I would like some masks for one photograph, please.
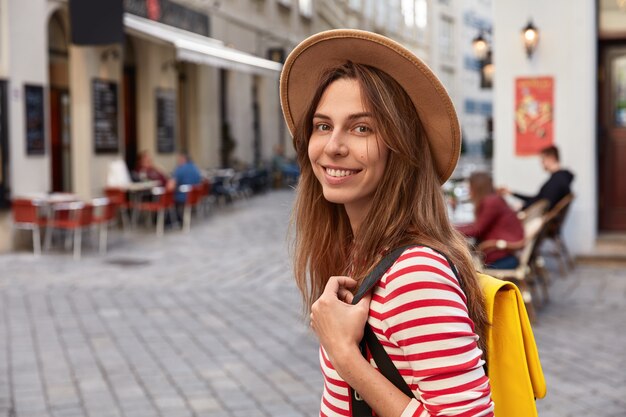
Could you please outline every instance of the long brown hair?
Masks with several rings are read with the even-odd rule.
[[[469,182],[470,191],[471,199],[474,205],[475,209],[475,213],[477,216],[481,205],[484,198],[496,192],[495,191],[492,180],[491,175],[485,172],[475,172],[470,175]]]
[[[401,86],[387,74],[370,66],[348,62],[325,72],[305,115],[295,128],[294,143],[301,171],[292,221],[294,229],[294,270],[297,284],[302,294],[306,311],[320,295],[331,276],[346,274],[350,265],[351,276],[360,280],[374,267],[386,250],[413,243],[427,245],[447,255],[459,272],[461,286],[467,296],[469,315],[475,325],[475,330],[482,339],[487,322],[484,310],[484,301],[465,241],[449,222],[445,203],[427,140],[413,103]],[[322,188],[315,176],[308,155],[308,144],[313,130],[313,115],[324,92],[331,83],[340,79],[358,80],[365,106],[373,115],[378,139],[390,150],[384,174],[374,194],[369,212],[354,236],[343,205],[328,202],[323,195]]]

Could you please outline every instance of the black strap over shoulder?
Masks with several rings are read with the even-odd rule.
[[[385,273],[396,261],[405,250],[411,247],[421,246],[420,245],[412,244],[397,248],[387,254],[374,268],[364,279],[354,297],[352,304],[358,303],[366,293],[367,293],[375,286]]]
[[[401,391],[410,398],[414,398],[414,394],[400,373],[391,360],[369,324],[365,324],[364,337],[360,344],[360,348],[363,355],[367,358],[367,347],[380,371],[380,372]],[[406,249],[419,246],[428,247],[420,244],[414,244],[396,248],[385,256],[364,279],[353,299],[352,304],[358,303],[366,293],[367,293],[375,286],[385,273],[396,261]],[[352,413],[352,417],[371,417],[373,414],[371,409],[367,403],[359,396],[357,392],[350,388],[350,397]],[[458,280],[458,275],[455,267],[445,254],[431,248],[443,256],[448,262],[453,272]]]

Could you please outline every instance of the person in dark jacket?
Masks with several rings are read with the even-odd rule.
[[[571,192],[570,185],[574,178],[574,174],[568,170],[562,169],[560,163],[558,147],[554,146],[550,146],[541,150],[540,155],[542,165],[545,171],[551,174],[550,178],[542,185],[537,195],[531,196],[512,192],[506,188],[499,188],[498,191],[501,195],[512,195],[522,200],[523,204],[521,210],[524,210],[539,200],[544,199],[549,201],[548,209],[552,208],[563,198]]]

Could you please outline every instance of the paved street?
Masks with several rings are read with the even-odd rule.
[[[109,255],[100,258],[94,249],[86,250],[83,260],[75,263],[69,254],[54,254],[35,259],[27,252],[0,257],[0,417],[194,417],[316,416],[321,388],[316,343],[302,318],[299,298],[291,277],[286,236],[293,193],[280,190],[215,210],[211,216],[192,225],[191,234],[168,230],[162,240],[147,232],[127,236],[112,232]],[[538,403],[541,417],[593,416],[624,417],[626,410],[626,269],[579,266],[566,280],[553,273],[552,302],[540,312],[535,331],[548,384],[548,397]]]

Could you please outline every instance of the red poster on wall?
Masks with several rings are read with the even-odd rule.
[[[542,149],[553,144],[554,86],[554,77],[537,77],[535,78],[517,78],[515,87],[516,91],[515,100],[516,155],[520,156],[535,155]]]

